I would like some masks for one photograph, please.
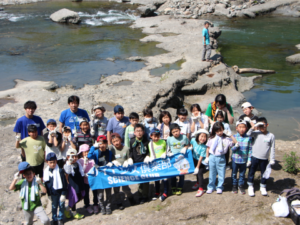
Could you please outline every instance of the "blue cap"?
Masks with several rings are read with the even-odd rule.
[[[114,108],[114,113],[123,112],[124,112],[124,108],[120,105],[116,105]]]
[[[21,162],[18,166],[19,173],[23,173],[24,171],[32,167],[30,165],[28,162]]]
[[[56,154],[52,152],[48,153],[46,157],[46,161],[52,161],[57,160]]]
[[[53,119],[49,119],[47,122],[47,126],[49,123],[55,123],[57,122]]]
[[[160,134],[160,130],[159,130],[156,128],[152,128],[150,132],[150,135],[154,133]]]

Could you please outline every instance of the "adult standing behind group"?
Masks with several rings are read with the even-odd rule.
[[[86,118],[89,122],[90,120],[87,111],[83,109],[78,108],[80,103],[80,100],[78,96],[75,96],[73,95],[69,97],[68,100],[69,109],[62,111],[59,119],[60,123],[60,127],[59,129],[60,133],[62,133],[62,129],[65,125],[66,126],[70,127],[72,132],[72,136],[80,130],[80,121],[84,118]]]

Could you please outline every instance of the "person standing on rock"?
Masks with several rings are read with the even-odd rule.
[[[210,25],[208,21],[207,20],[204,24],[204,27],[202,31],[203,41],[203,48],[202,57],[202,61],[207,61],[208,62],[212,61],[211,59],[210,61],[211,49],[209,33],[209,29],[208,31],[209,25]],[[207,59],[205,60],[206,52],[207,54]]]
[[[81,122],[82,118],[86,118],[89,123],[90,120],[87,111],[83,109],[78,108],[79,106],[80,100],[78,96],[70,96],[68,99],[68,101],[69,109],[67,109],[61,112],[60,119],[59,117],[60,125],[59,132],[62,133],[62,129],[65,125],[66,126],[70,127],[72,132],[72,136],[77,133],[80,129],[80,120]]]

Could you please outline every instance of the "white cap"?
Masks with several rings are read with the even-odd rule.
[[[68,156],[73,155],[77,155],[77,150],[72,148],[69,148],[66,154]]]
[[[223,110],[217,109],[215,113],[215,117],[219,111],[221,111],[223,115],[224,119],[225,117],[225,112]]]
[[[241,107],[242,109],[250,107],[253,107],[250,102],[246,102],[242,104]]]
[[[243,124],[247,126],[247,125],[246,121],[242,120],[238,120],[236,123],[236,127],[237,126],[241,124]]]
[[[205,129],[201,129],[197,130],[198,131],[194,134],[196,135],[201,133],[205,133],[205,134],[209,135],[209,132]]]

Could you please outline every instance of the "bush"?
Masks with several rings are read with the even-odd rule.
[[[297,174],[297,173],[299,170],[298,165],[299,161],[299,157],[297,155],[296,157],[296,152],[290,152],[290,154],[285,154],[283,159],[284,161],[284,163],[283,170],[289,173]]]

